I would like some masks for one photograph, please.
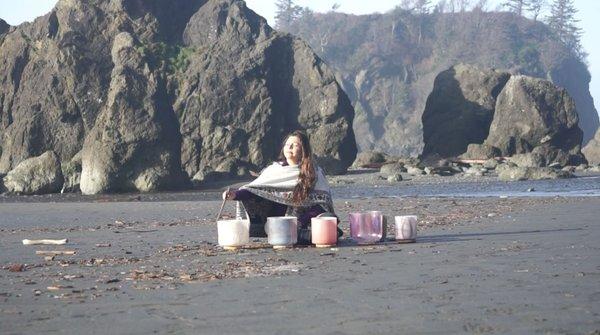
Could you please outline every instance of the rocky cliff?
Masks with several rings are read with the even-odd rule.
[[[356,148],[352,126],[354,112],[349,100],[336,81],[333,72],[298,38],[272,30],[265,21],[237,0],[145,0],[61,0],[49,14],[17,27],[0,27],[0,173],[7,173],[25,159],[53,150],[64,166],[79,152],[81,159],[81,189],[85,193],[139,190],[148,191],[183,186],[191,180],[204,180],[214,172],[225,176],[242,175],[262,167],[277,156],[280,143],[285,133],[299,128],[307,131],[321,165],[334,174],[342,172],[355,160]]]
[[[550,80],[555,84],[566,89],[575,102],[585,143],[594,136],[599,120],[589,90],[590,75],[585,64],[570,50],[561,44],[545,24],[519,17],[511,13],[474,11],[470,12],[419,14],[397,9],[388,13],[356,16],[332,12],[326,14],[308,13],[292,24],[288,30],[306,40],[332,66],[355,107],[356,115],[353,125],[360,150],[376,150],[396,154],[417,156],[424,149],[422,115],[436,75],[456,64],[465,63],[488,69],[493,68],[512,74],[521,74]],[[447,111],[444,117],[452,117],[455,112]]]
[[[509,79],[511,74],[498,71],[481,69],[471,66],[460,64],[440,73],[435,79],[432,91],[428,97],[422,118],[424,147],[422,155],[425,157],[433,154],[443,157],[454,157],[465,153],[469,144],[476,143],[481,144],[487,138],[496,107],[496,100],[502,89]]]
[[[590,164],[593,164],[600,165],[600,128],[595,135],[595,137],[591,140],[588,143],[582,150],[583,153]]]
[[[460,156],[472,159],[487,159],[496,156],[511,156],[531,153],[543,159],[542,167],[556,162],[561,165],[578,165],[586,161],[581,152],[582,132],[578,125],[579,120],[574,101],[564,88],[557,87],[550,81],[523,75],[514,75],[496,70],[482,69],[468,65],[460,64],[440,73],[435,79],[433,92],[429,95],[423,117],[424,149],[422,156],[427,160],[430,156],[446,158]]]
[[[0,38],[2,38],[2,34],[3,35],[9,30],[10,26],[4,20],[0,19]]]

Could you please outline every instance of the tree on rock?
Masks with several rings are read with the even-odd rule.
[[[534,21],[537,21],[538,18],[543,9],[547,4],[547,0],[529,0],[526,6],[527,11],[530,12]]]
[[[548,23],[555,33],[565,45],[577,55],[580,59],[584,59],[586,55],[582,48],[580,40],[583,31],[576,25],[579,20],[575,19],[575,14],[577,13],[577,9],[575,8],[572,0],[554,0],[551,9],[551,13],[548,19]]]
[[[275,18],[276,22],[275,26],[279,29],[285,29],[300,16],[302,12],[302,8],[295,4],[294,0],[276,0],[275,4],[277,8],[276,11]]]
[[[520,16],[522,16],[525,9],[528,5],[528,1],[524,0],[508,0],[502,5],[507,8],[509,12],[512,12]]]
[[[501,5],[509,11],[523,17],[526,12],[531,13],[533,20],[537,21],[538,18],[543,9],[546,4],[547,0],[508,0]]]
[[[401,9],[405,10],[410,11],[417,14],[426,14],[430,13],[431,9],[431,1],[429,0],[402,0],[399,6],[397,6]]]

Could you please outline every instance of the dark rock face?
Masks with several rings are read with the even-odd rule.
[[[589,91],[589,83],[591,80],[591,76],[586,65],[572,58],[568,58],[563,60],[550,71],[549,77],[553,83],[560,87],[567,89],[568,93],[573,99],[575,103],[579,120],[579,126],[583,132],[583,143],[586,144],[593,138],[598,128],[598,114],[590,113],[590,111],[596,112],[593,99]]]
[[[583,153],[590,164],[600,165],[600,130],[598,131],[597,131],[595,136],[582,150]]]
[[[0,19],[0,36],[7,32],[9,30],[10,26],[4,20]]]
[[[531,152],[538,146],[548,157],[553,152],[562,152],[570,155],[567,164],[572,165],[578,165],[585,160],[581,153],[582,132],[578,125],[578,117],[573,99],[571,99],[566,90],[555,86],[549,81],[523,76],[512,76],[498,97],[494,118],[490,126],[490,131],[485,143],[499,149],[504,156]],[[557,157],[549,157],[548,163],[555,161]],[[566,163],[561,159],[561,164]]]
[[[436,78],[433,90],[429,96],[422,116],[424,145],[423,156],[437,154],[443,157],[450,157],[457,156],[467,151],[467,146],[472,143],[481,144],[487,137],[490,125],[492,121],[497,97],[503,87],[510,77],[510,74],[492,70],[482,70],[472,66],[464,65],[458,65],[440,73]]]
[[[578,126],[578,117],[573,100],[564,89],[557,87],[549,81],[521,75],[510,76],[509,74],[491,70],[479,70],[471,66],[460,65],[443,72],[439,75],[423,116],[425,150],[423,154],[424,159],[429,156],[451,157],[460,155],[467,159],[484,159],[499,156],[511,156],[519,154],[533,153],[538,158],[533,166],[542,166],[556,162],[562,165],[577,165],[585,161],[581,152],[582,132]]]
[[[133,190],[148,191],[177,187],[181,171],[179,156],[180,137],[176,126],[177,122],[172,110],[160,105],[160,81],[150,71],[142,56],[137,50],[133,37],[128,32],[122,32],[115,37],[111,53],[114,65],[106,105],[98,117],[94,127],[87,136],[82,153],[82,171],[80,185],[82,193],[87,194]]]
[[[0,131],[2,154],[0,161],[0,171],[6,172],[28,157],[36,156],[51,149],[63,160],[68,160],[81,149],[86,130],[93,126],[97,113],[104,101],[111,68],[109,49],[110,32],[116,30],[116,22],[110,23],[104,15],[99,15],[95,1],[60,1],[52,12],[29,23],[22,24],[5,36],[0,49]]]
[[[211,1],[201,8],[190,20],[184,34],[185,45],[199,51],[190,57],[190,64],[183,76],[183,83],[174,107],[180,118],[183,139],[182,152],[182,162],[186,172],[192,177],[199,173],[206,174],[206,170],[236,174],[242,172],[231,170],[246,166],[262,166],[272,160],[280,148],[283,137],[292,129],[305,129],[309,136],[313,150],[321,166],[329,173],[343,173],[357,154],[351,126],[353,110],[349,101],[335,80],[333,73],[319,60],[305,43],[288,35],[276,33],[267,25],[266,21],[247,9],[241,1]]]
[[[330,173],[344,172],[356,156],[356,146],[352,129],[353,108],[331,72],[306,44],[294,37],[271,30],[264,20],[248,9],[241,0],[190,0],[160,1],[120,0],[106,1],[60,0],[52,13],[12,29],[0,39],[0,173],[5,173],[25,159],[53,149],[62,163],[69,162],[76,153],[82,153],[81,189],[86,193],[138,190],[148,191],[181,186],[197,174],[207,175],[210,171],[244,175],[267,164],[276,157],[285,133],[299,128],[307,131],[319,162]]]

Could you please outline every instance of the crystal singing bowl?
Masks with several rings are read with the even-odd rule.
[[[350,213],[349,217],[350,219],[350,232],[351,238],[359,244],[370,244],[380,241],[383,235],[383,217],[380,211],[370,211],[372,212],[361,213],[363,212]]]
[[[265,228],[268,238],[268,243],[274,246],[291,246],[297,243],[297,218],[292,216],[286,217],[268,217],[266,223]]]
[[[408,215],[404,216],[395,216],[396,234],[396,240],[415,240],[417,236],[417,216],[413,215]]]
[[[312,243],[318,246],[332,246],[337,244],[337,217],[316,217],[311,219],[311,237]]]
[[[250,220],[237,219],[233,220],[217,220],[218,240],[218,245],[225,247],[234,247],[247,245],[249,242],[249,234]]]

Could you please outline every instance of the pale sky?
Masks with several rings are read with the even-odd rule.
[[[600,35],[600,0],[573,0],[578,12],[579,25],[583,30],[582,44],[589,55],[587,59],[592,77],[590,91],[594,99],[596,109],[600,114],[600,42],[597,42]],[[295,0],[296,4],[303,7],[308,7],[317,12],[327,12],[336,3],[341,6],[336,11],[355,14],[366,14],[376,12],[384,12],[393,8],[401,2],[400,0]],[[58,0],[0,0],[0,17],[12,25],[16,25],[24,21],[29,21],[50,11]],[[274,25],[275,0],[246,0],[248,7],[267,19],[270,25]],[[505,1],[501,0],[488,0],[489,6],[491,10]]]

